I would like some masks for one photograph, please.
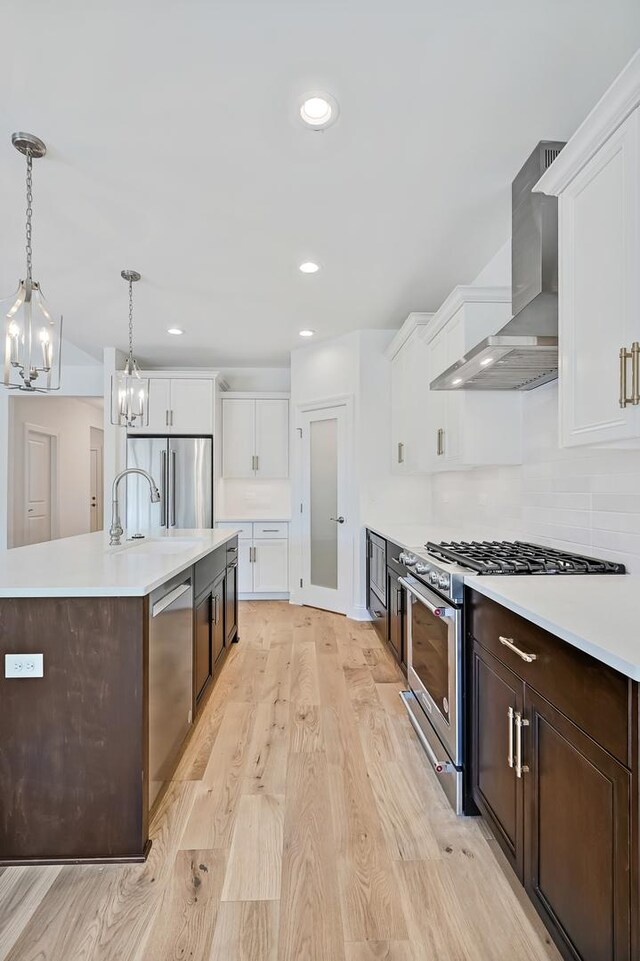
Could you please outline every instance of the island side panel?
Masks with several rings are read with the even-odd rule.
[[[0,598],[0,652],[2,656],[0,683],[0,863],[94,860],[142,860],[146,853],[148,821],[147,733],[148,681],[147,598],[88,597],[84,598]],[[44,653],[44,678],[7,679],[4,675],[4,653]]]

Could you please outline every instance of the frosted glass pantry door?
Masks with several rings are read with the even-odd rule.
[[[347,438],[346,426],[347,410],[345,404],[303,412],[301,420],[303,492],[302,501],[303,530],[302,539],[302,583],[300,592],[303,603],[343,613],[348,610],[352,545],[350,524],[346,506]]]

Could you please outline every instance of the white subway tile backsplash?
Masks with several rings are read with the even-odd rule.
[[[640,573],[640,450],[599,450],[591,448],[559,449],[557,441],[557,384],[532,391],[525,399],[524,412],[525,451],[523,465],[434,475],[431,479],[433,521],[439,526],[451,529],[451,536],[523,539],[619,561],[635,573]]]

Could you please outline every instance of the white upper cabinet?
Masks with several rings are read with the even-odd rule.
[[[222,398],[222,458],[223,462],[222,471],[224,477],[233,478],[253,478],[255,474],[255,401],[251,399],[232,399]]]
[[[147,428],[141,428],[136,432],[162,433],[167,433],[169,429],[169,413],[171,406],[170,393],[171,381],[167,378],[163,379],[150,377],[149,382],[149,423]]]
[[[448,471],[483,466],[520,463],[522,459],[522,398],[519,393],[500,391],[428,390],[425,408],[420,412],[423,435],[423,469],[429,472]],[[426,342],[426,368],[423,374],[428,385],[484,338],[496,333],[511,317],[511,294],[508,288],[456,287],[421,336]]]
[[[610,88],[541,179],[535,189],[559,198],[559,234],[560,444],[566,447],[585,445],[637,446],[640,439],[639,373],[640,353],[640,322],[640,55],[636,55]]]
[[[285,398],[224,398],[222,400],[222,473],[225,478],[267,478],[272,479],[287,478],[289,474],[289,401]]]
[[[393,474],[410,474],[424,471],[424,418],[428,384],[426,380],[426,352],[420,334],[433,315],[426,313],[411,313],[387,350],[391,363],[391,462]]]
[[[213,434],[214,388],[213,380],[201,379],[171,379],[171,400],[170,404],[171,416],[171,428],[174,433],[192,433]]]
[[[132,434],[179,434],[212,435],[214,419],[214,394],[215,382],[214,378],[185,378],[166,376],[160,377],[145,373],[149,378],[149,426],[128,430]]]
[[[255,430],[256,476],[266,478],[287,478],[289,474],[288,452],[289,444],[289,402],[285,399],[258,399],[255,403]]]

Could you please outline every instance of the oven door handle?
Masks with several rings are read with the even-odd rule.
[[[455,609],[442,606],[435,606],[420,592],[415,589],[406,579],[401,577],[399,581],[408,592],[416,599],[430,610],[435,616],[445,618],[452,617],[457,613]]]

